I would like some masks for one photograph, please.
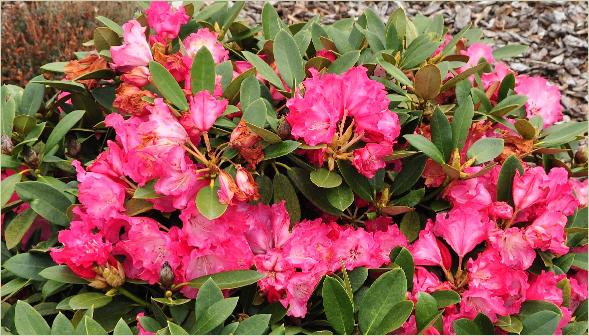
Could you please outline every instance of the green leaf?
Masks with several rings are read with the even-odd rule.
[[[310,180],[308,172],[301,168],[294,167],[287,171],[288,176],[296,187],[313,205],[326,212],[337,216],[341,214],[340,210],[332,206],[326,199],[325,190],[314,185]]]
[[[241,107],[244,111],[248,110],[249,105],[255,101],[260,97],[261,93],[260,86],[259,82],[256,77],[252,76],[248,76],[241,84],[240,91],[240,103]],[[265,118],[265,112],[263,116]]]
[[[299,52],[293,52],[299,49],[294,39],[287,31],[283,30],[277,33],[273,46],[273,50],[277,68],[283,79],[291,89],[295,87],[295,83],[299,84],[305,79],[305,72],[302,59]]]
[[[367,291],[359,305],[359,326],[362,333],[367,334],[378,333],[377,327],[382,324],[392,308],[397,304],[405,299],[407,290],[405,274],[401,269],[394,269],[385,273],[378,278]]]
[[[2,111],[1,116],[1,134],[4,135],[12,136],[14,121],[16,113],[17,105],[16,99],[11,94],[6,86],[2,86],[1,91],[1,107]]]
[[[541,141],[537,146],[544,147],[556,147],[574,140],[578,136],[587,133],[587,122],[568,122],[566,123],[554,125],[550,127],[542,132],[543,139]]]
[[[326,276],[323,283],[322,295],[323,299],[323,305],[325,313],[330,324],[338,334],[352,334],[354,326],[354,311],[352,302],[340,282],[329,276]]]
[[[587,335],[588,323],[587,321],[580,321],[578,322],[570,322],[568,325],[563,328],[562,333],[566,335]]]
[[[87,91],[84,85],[73,81],[65,80],[35,80],[30,82],[43,84],[54,88],[70,92],[77,92],[81,93]]]
[[[67,210],[72,204],[69,199],[60,192],[49,185],[40,182],[32,181],[18,183],[15,188],[17,193],[20,197],[22,199],[29,202],[32,209],[37,213],[52,223],[63,226],[67,226],[70,220],[66,214]]]
[[[26,86],[23,92],[21,103],[19,107],[19,114],[28,115],[34,117],[36,112],[38,111],[41,106],[44,97],[45,87],[43,84],[36,83],[32,81],[45,79],[42,75],[33,78]]]
[[[408,134],[403,136],[413,147],[421,151],[433,160],[439,163],[444,163],[444,156],[432,142],[423,136],[418,134]]]
[[[153,83],[165,99],[175,105],[180,111],[184,111],[188,110],[189,106],[183,91],[180,87],[178,83],[165,67],[154,61],[149,62],[149,69]]]
[[[413,280],[415,268],[413,258],[410,252],[405,248],[401,246],[396,246],[390,253],[390,258],[391,262],[400,267],[404,272],[407,282],[407,288],[411,291],[413,287]]]
[[[419,216],[414,210],[409,212],[405,213],[399,225],[400,229],[410,242],[414,241],[418,236],[419,232],[421,229],[420,225],[421,225]]]
[[[492,53],[494,59],[497,60],[502,60],[522,55],[524,53],[528,50],[528,46],[519,44],[511,44],[499,48],[494,50]]]
[[[30,284],[31,282],[32,281],[20,278],[15,278],[3,284],[0,289],[1,291],[2,296],[6,296],[6,297],[10,296],[15,293],[17,293],[22,289]]]
[[[103,24],[116,33],[120,36],[123,36],[123,32],[122,27],[115,22],[110,19],[103,16],[97,16],[94,18]]]
[[[432,64],[428,64],[417,71],[415,75],[415,93],[420,97],[425,100],[429,100],[433,99],[439,95],[441,84],[442,79],[440,71],[438,67]]]
[[[55,127],[49,136],[45,145],[45,153],[46,153],[59,143],[65,136],[69,130],[75,126],[81,119],[84,116],[85,112],[84,110],[77,110],[69,113],[64,116]]]
[[[70,298],[69,302],[69,306],[74,310],[81,309],[88,309],[92,307],[96,309],[104,306],[111,302],[113,298],[111,296],[107,296],[101,293],[91,292],[86,293],[78,294]]]
[[[461,318],[454,321],[453,324],[454,331],[455,331],[457,335],[484,335],[484,334],[480,329],[478,325],[473,321],[469,319],[465,318]]]
[[[6,242],[6,246],[9,250],[18,245],[25,234],[29,229],[36,218],[37,214],[30,208],[16,215],[8,224],[5,229],[4,236]]]
[[[358,60],[360,56],[360,51],[354,50],[355,51],[350,51],[338,57],[334,62],[330,64],[328,68],[328,72],[331,73],[341,74],[343,73],[355,65]]]
[[[257,55],[247,51],[243,51],[242,54],[247,59],[263,78],[269,81],[273,85],[280,90],[284,90],[284,87],[279,77],[273,69],[264,61]]]
[[[15,186],[20,182],[22,178],[21,174],[16,173],[5,178],[0,182],[0,187],[1,193],[0,197],[1,199],[1,203],[0,207],[4,207],[12,196],[15,190]]]
[[[311,41],[311,34],[309,30],[310,29],[302,29],[293,36],[294,39],[296,43],[302,59],[306,56],[306,52],[308,48]]]
[[[49,256],[45,255],[26,253],[22,253],[13,256],[4,262],[3,267],[13,273],[17,276],[25,279],[36,280],[46,280],[38,274],[44,269],[55,264]]]
[[[84,316],[83,320],[79,323],[83,323],[83,327],[82,327],[85,335],[107,335],[108,333],[104,329],[99,323],[88,316]]]
[[[58,73],[64,73],[65,69],[64,71],[65,66],[70,62],[51,62],[53,63],[48,63],[40,67],[42,71]]]
[[[442,86],[439,92],[443,92],[455,86],[460,82],[468,78],[472,75],[480,72],[489,65],[488,64],[487,62],[480,62],[479,64],[464,71],[445,82]]]
[[[274,40],[279,31],[286,26],[280,18],[278,14],[270,2],[265,4],[262,10],[262,25],[264,38],[267,40]]]
[[[461,299],[460,295],[456,292],[452,290],[439,290],[432,293],[431,294],[436,300],[438,307],[438,308],[442,308],[453,305],[458,303],[462,300]]]
[[[353,203],[354,199],[354,195],[352,191],[348,186],[344,185],[340,185],[340,186],[333,188],[327,190],[326,192],[329,203],[339,210],[343,211],[349,207]]]
[[[486,92],[481,89],[477,88],[471,88],[471,92],[472,96],[477,98],[480,105],[479,106],[478,111],[485,112],[489,112],[492,108],[491,103],[489,99],[486,95]]]
[[[413,310],[413,301],[405,300],[398,303],[391,308],[387,314],[383,319],[380,324],[373,328],[373,334],[380,335],[384,335],[388,334],[402,326],[404,322],[408,319]]]
[[[448,161],[452,152],[453,147],[451,126],[445,114],[437,107],[436,107],[433,113],[431,121],[431,135],[432,141],[441,152],[444,158],[444,161]]]
[[[195,314],[197,317],[197,319],[204,314],[207,309],[215,303],[223,300],[223,294],[220,288],[216,285],[214,280],[209,277],[199,289],[197,297],[195,301]]]
[[[499,316],[497,322],[496,321],[496,326],[510,333],[514,333],[518,334],[521,333],[523,326],[521,320],[515,316]]]
[[[214,274],[210,275],[206,275],[189,281],[189,286],[195,288],[199,288],[210,278],[214,281],[217,286],[222,289],[232,289],[246,286],[255,283],[259,280],[263,278],[264,276],[256,271],[250,270],[236,270],[234,271],[227,271]]]
[[[18,333],[22,335],[48,335],[52,332],[48,324],[42,316],[31,306],[27,302],[19,300],[16,304],[15,310],[14,321],[15,326]]]
[[[398,68],[380,57],[377,60],[378,64],[382,66],[384,70],[401,84],[411,87],[413,86],[413,84],[409,79],[403,72],[403,71]]]
[[[170,335],[189,335],[187,331],[185,330],[180,326],[170,321],[167,321],[168,325],[168,329],[170,333]]]
[[[532,123],[526,119],[517,119],[514,125],[519,134],[525,139],[527,140],[531,140],[535,138],[537,134],[537,130],[536,129]]]
[[[512,112],[518,109],[523,106],[527,100],[527,96],[519,95],[512,95],[508,96],[497,104],[489,113],[495,116],[499,117],[503,117],[508,115]]]
[[[105,27],[97,27],[94,32],[93,38],[94,42],[94,47],[99,51],[106,50],[110,50],[110,47],[120,45],[122,41],[120,36],[114,31],[109,28]]]
[[[558,326],[558,325],[562,316],[552,311],[540,311],[530,315],[523,319],[522,323],[523,327],[521,334],[524,335],[552,335]]]
[[[393,182],[391,189],[392,195],[399,195],[404,193],[410,190],[420,178],[424,170],[427,157],[424,155],[417,155],[403,160],[403,168],[397,176]]]
[[[503,152],[504,140],[500,138],[481,138],[469,147],[466,155],[470,158],[474,158],[476,164],[484,163],[490,161],[494,159]]]
[[[373,197],[374,191],[369,179],[362,175],[347,161],[340,160],[336,163],[342,176],[346,183],[352,190],[356,194],[361,198],[367,201],[372,201],[374,196]]]
[[[421,291],[418,295],[415,311],[416,321],[418,332],[423,331],[432,321],[438,314],[438,305],[435,298],[429,294]]]
[[[498,101],[502,101],[507,95],[509,92],[509,90],[513,90],[515,87],[515,75],[512,73],[510,73],[505,76],[501,82],[498,92]]]
[[[265,126],[267,113],[266,105],[263,98],[258,98],[252,102],[245,108],[242,119],[252,125],[262,128]],[[247,80],[244,80],[241,87],[246,81]],[[255,77],[251,77],[255,79]]]
[[[238,297],[233,297],[216,302],[207,309],[205,313],[197,319],[195,328],[191,334],[207,334],[220,325],[231,315],[236,306],[239,299]]]
[[[246,122],[247,126],[248,126],[249,130],[258,135],[265,141],[271,144],[273,144],[281,142],[282,140],[278,135],[270,131],[252,124]]]
[[[283,174],[276,174],[272,183],[273,189],[274,204],[284,200],[286,204],[286,208],[289,215],[291,224],[293,225],[299,221],[301,216],[301,212],[300,205],[296,191],[294,187],[287,176]]]
[[[320,168],[315,170],[310,173],[310,178],[313,183],[318,186],[324,188],[333,188],[337,187],[342,183],[342,179],[340,175],[333,171],[331,171],[325,168]]]
[[[348,273],[350,283],[352,290],[352,292],[355,292],[362,287],[368,276],[368,269],[364,267],[357,267],[350,271]]]
[[[203,46],[198,51],[194,57],[190,71],[191,83],[191,90],[193,94],[195,94],[201,91],[206,90],[213,94],[215,87],[215,63],[211,53],[207,47]]]
[[[228,206],[219,202],[218,196],[217,192],[219,188],[217,187],[203,187],[198,193],[196,197],[196,204],[199,211],[203,216],[210,220],[216,219],[224,214]]]
[[[295,150],[301,146],[301,143],[296,141],[290,140],[285,140],[278,143],[272,144],[264,148],[264,160],[268,160],[273,159],[284,156],[291,153]]]
[[[238,335],[263,335],[268,328],[271,316],[270,314],[257,314],[247,318],[247,319],[240,322],[239,321],[239,325],[233,334]]]
[[[62,283],[79,284],[86,284],[89,282],[86,280],[81,278],[70,270],[68,266],[64,265],[57,265],[46,268],[38,274],[44,278]]]
[[[497,182],[497,201],[503,201],[513,205],[513,199],[512,192],[513,180],[517,170],[521,174],[519,175],[523,175],[524,170],[519,160],[516,155],[510,155],[504,162],[500,171]]]
[[[59,312],[55,318],[52,325],[51,330],[51,334],[54,335],[75,335],[75,333],[74,328],[72,324],[69,320],[63,313]]]
[[[467,136],[471,125],[474,114],[474,106],[471,98],[469,97],[460,104],[458,106],[454,113],[454,117],[451,125],[452,131],[452,144],[454,148],[462,149],[466,141]]]
[[[138,199],[153,199],[161,197],[161,195],[157,194],[157,193],[154,188],[154,186],[157,181],[156,180],[152,180],[148,182],[143,186],[136,189],[133,195],[133,198]]]

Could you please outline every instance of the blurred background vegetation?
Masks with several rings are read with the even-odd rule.
[[[129,20],[138,8],[137,2],[85,1],[37,1],[33,2],[17,1],[1,1],[2,27],[1,42],[2,68],[2,82],[6,84],[16,84],[22,86],[31,78],[39,72],[39,67],[49,62],[66,61],[74,58],[74,51],[84,50],[81,44],[91,39],[96,24],[95,16],[100,15],[107,17],[120,24]]]

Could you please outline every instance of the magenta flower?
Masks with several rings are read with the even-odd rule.
[[[528,118],[538,115],[541,116],[545,127],[547,127],[563,119],[560,89],[543,78],[538,76],[527,76],[523,75],[517,77],[516,84],[514,91],[518,94],[527,96],[528,99],[525,105],[526,113]]]
[[[154,40],[162,43],[166,43],[172,39],[177,38],[181,25],[186,24],[190,17],[187,15],[183,6],[181,6],[177,9],[174,9],[167,1],[155,1],[150,3],[150,5],[145,12],[149,26],[155,30],[156,34]]]
[[[146,66],[153,59],[150,47],[145,36],[145,32],[146,28],[141,26],[139,22],[135,20],[131,20],[124,24],[123,23],[124,41],[121,46],[114,46],[110,48],[113,63],[113,67],[121,71],[125,71],[130,70],[135,67]]]
[[[441,236],[460,257],[463,257],[477,245],[482,242],[487,238],[487,231],[492,224],[478,212],[471,209],[455,208],[450,211],[451,212],[438,214],[433,229],[437,236]]]
[[[228,105],[228,101],[224,99],[219,100],[213,96],[209,91],[199,91],[196,95],[189,97],[190,111],[190,117],[193,124],[192,125],[198,132],[207,132],[213,125],[218,117],[222,115]]]

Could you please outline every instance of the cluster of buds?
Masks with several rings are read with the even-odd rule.
[[[231,204],[234,199],[238,201],[247,201],[256,200],[260,198],[258,187],[251,173],[246,170],[241,166],[237,164],[236,168],[237,170],[235,179],[228,173],[223,170],[219,170],[219,201],[224,204]]]
[[[92,287],[99,289],[113,288],[117,288],[123,285],[125,281],[125,273],[121,263],[117,261],[116,267],[111,265],[103,266],[95,266],[94,269],[97,275],[89,284]]]

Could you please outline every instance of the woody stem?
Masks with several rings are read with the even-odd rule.
[[[208,132],[204,132],[203,136],[207,150],[208,154],[209,153],[212,151],[211,148],[210,141],[208,136]]]

